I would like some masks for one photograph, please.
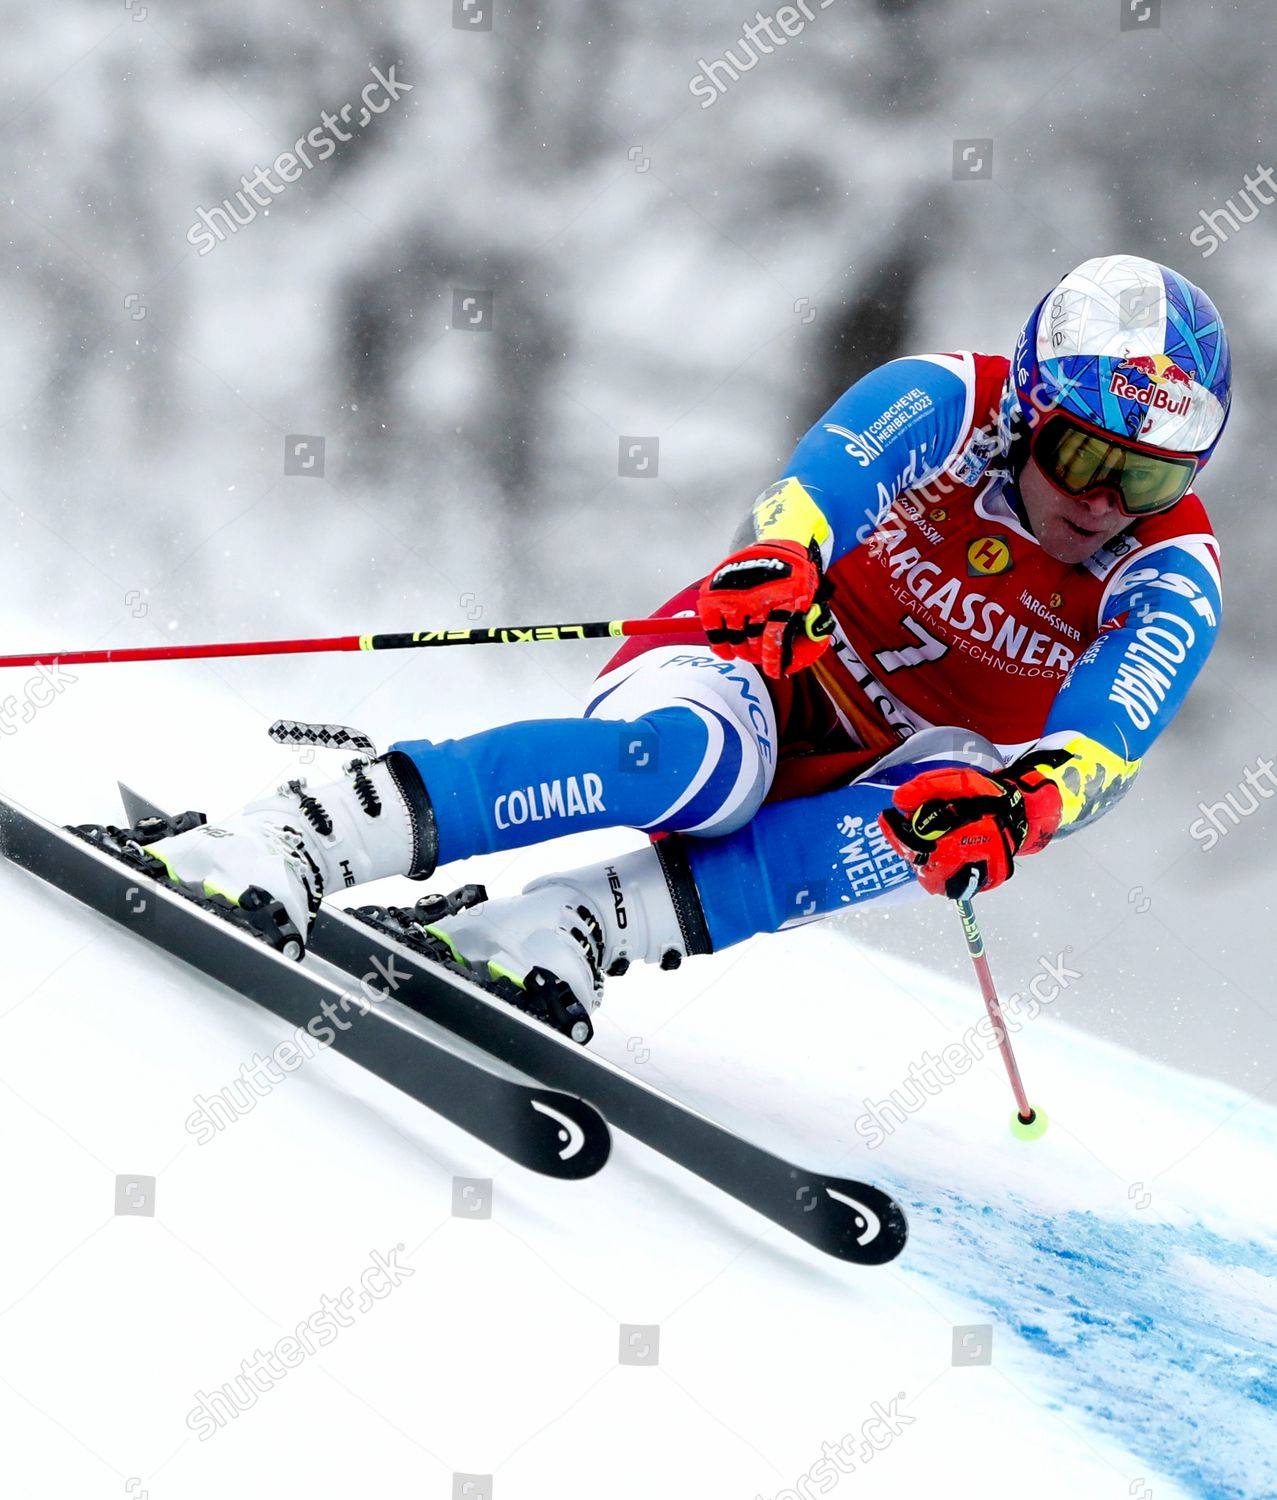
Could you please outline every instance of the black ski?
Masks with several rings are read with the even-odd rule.
[[[607,1124],[594,1107],[573,1095],[504,1078],[436,1042],[414,1012],[383,996],[385,985],[357,994],[282,956],[263,942],[75,836],[0,796],[0,853],[13,862],[298,1027],[339,1012],[348,1029],[327,1025],[335,1049],[521,1165],[554,1177],[574,1179],[590,1176],[606,1163],[611,1143]]]
[[[383,986],[389,973],[396,1000],[537,1081],[587,1098],[614,1125],[826,1254],[859,1264],[884,1264],[899,1255],[907,1239],[907,1220],[898,1202],[875,1185],[803,1169],[755,1145],[586,1050],[572,1040],[374,930],[352,914],[325,902],[311,932],[308,951],[370,986]],[[120,789],[130,824],[164,811],[121,784]]]
[[[576,1092],[599,1108],[610,1123],[829,1255],[861,1264],[883,1264],[897,1257],[907,1240],[907,1222],[902,1208],[890,1195],[872,1185],[801,1168],[753,1144],[620,1069],[557,1032],[384,937],[350,913],[324,903],[311,933],[308,951],[370,984],[393,963],[397,998],[430,1019],[546,1085]]]

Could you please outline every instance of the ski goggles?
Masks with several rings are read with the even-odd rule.
[[[1075,498],[1100,487],[1113,492],[1123,513],[1136,518],[1164,511],[1178,502],[1190,488],[1199,467],[1196,456],[1170,456],[1163,450],[1115,439],[1110,433],[1058,412],[1044,423],[1033,439],[1032,456],[1053,484]]]

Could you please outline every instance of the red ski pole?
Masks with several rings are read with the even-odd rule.
[[[985,949],[981,932],[970,896],[956,897],[956,903],[968,949],[987,1010],[996,1033],[1000,1050],[1017,1106],[1011,1121],[1011,1131],[1019,1138],[1027,1140],[1037,1139],[1046,1131],[1048,1121],[1045,1112],[1030,1103],[1021,1078]]]
[[[695,617],[660,617],[645,619],[359,635],[316,638],[32,653],[0,656],[0,668],[59,664],[65,666],[86,664],[336,652],[376,651],[478,644],[504,644],[659,635],[701,630]]]

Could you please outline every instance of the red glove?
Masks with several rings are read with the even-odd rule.
[[[822,573],[818,550],[787,539],[755,543],[729,556],[702,584],[698,599],[698,614],[714,653],[726,659],[741,658],[760,665],[765,675],[776,678],[809,666],[827,649],[835,623],[826,602],[833,590]]]
[[[1014,874],[1014,855],[1040,852],[1060,825],[1062,810],[1060,790],[1033,765],[987,773],[966,766],[924,771],[894,791],[893,806],[883,811],[879,820],[884,834],[896,851],[915,867],[924,890],[956,899],[998,887]]]

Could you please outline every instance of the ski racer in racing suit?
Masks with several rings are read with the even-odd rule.
[[[1146,753],[1174,716],[1215,642],[1221,611],[1219,549],[1193,484],[1224,429],[1230,398],[1229,347],[1214,304],[1177,272],[1137,256],[1097,257],[1066,276],[1029,317],[1012,357],[953,352],[896,359],[858,380],[803,437],[783,475],[757,499],[729,557],[657,611],[688,616],[686,636],[629,641],[596,680],[582,718],[512,723],[456,741],[407,740],[314,793],[292,786],[228,819],[148,844],[171,880],[236,900],[251,885],[274,896],[274,922],[305,935],[321,898],[389,873],[424,878],[442,864],[592,828],[629,826],[652,837],[639,851],[534,882],[520,895],[456,906],[422,927],[475,975],[522,984],[537,967],[563,981],[587,1012],[600,1001],[604,976],[640,959],[664,965],[908,890],[965,896],[1001,885],[1022,857],[1090,824],[1129,790]]]

